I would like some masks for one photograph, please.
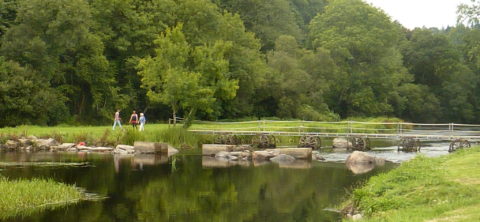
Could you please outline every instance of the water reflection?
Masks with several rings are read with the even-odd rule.
[[[0,160],[37,158],[47,161],[88,161],[95,167],[73,168],[8,168],[1,173],[10,178],[20,178],[45,177],[84,188],[89,192],[93,192],[110,198],[100,202],[85,202],[75,205],[40,213],[23,218],[13,218],[9,221],[168,221],[334,221],[339,219],[337,214],[322,209],[334,206],[342,201],[347,189],[374,174],[388,170],[391,166],[375,169],[368,173],[357,176],[348,170],[343,163],[295,162],[289,165],[278,164],[267,162],[230,165],[231,163],[220,163],[197,156],[187,156],[181,155],[168,159],[156,156],[118,156],[90,154],[86,155],[49,153],[25,157],[20,154],[0,154]],[[225,166],[229,168],[215,166]]]

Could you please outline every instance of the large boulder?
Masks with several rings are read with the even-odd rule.
[[[352,143],[345,138],[341,137],[343,138],[334,138],[333,142],[332,143],[333,148],[345,148],[352,147]]]
[[[231,145],[213,144],[203,144],[202,147],[202,155],[205,156],[215,156],[217,153],[222,152],[228,152],[233,151],[233,150],[235,147],[235,145]]]
[[[359,151],[355,151],[347,158],[346,163],[347,168],[351,170],[354,174],[361,174],[366,173],[374,169],[377,164],[381,165],[385,164],[385,159],[372,156],[367,153]]]
[[[163,153],[168,154],[168,144],[163,143],[149,142],[144,142],[136,141],[134,144],[134,148],[136,153],[145,154],[152,154]]]
[[[369,153],[359,151],[355,151],[347,158],[346,163],[347,165],[352,164],[371,164],[375,163],[375,157],[368,154]]]

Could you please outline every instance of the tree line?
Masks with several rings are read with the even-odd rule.
[[[140,110],[146,113],[150,120],[165,120],[173,115],[185,117],[188,121],[197,118],[206,120],[272,117],[311,120],[336,120],[352,117],[393,116],[416,122],[480,122],[480,50],[479,1],[458,7],[460,24],[445,29],[429,28],[406,29],[382,11],[360,0],[72,0],[0,0],[0,126],[13,126],[21,124],[53,125],[63,123],[80,123],[97,124],[110,121],[116,109],[122,109],[125,116],[132,110]]]

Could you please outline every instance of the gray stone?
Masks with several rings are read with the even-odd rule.
[[[253,150],[252,146],[248,145],[237,145],[239,146],[234,146],[231,151],[240,151]]]
[[[254,151],[252,155],[252,159],[255,160],[268,160],[276,155],[273,154],[273,152],[265,151]]]
[[[91,148],[92,147],[84,146],[78,146],[75,148],[79,151],[89,151]]]
[[[355,151],[347,158],[346,163],[347,165],[352,164],[363,164],[368,163],[372,164],[375,163],[375,157],[370,155],[367,153],[359,151]]]
[[[56,146],[60,144],[52,138],[48,138],[50,139],[38,139],[33,141],[33,142],[35,145],[37,147],[41,149],[48,149],[52,146]]]
[[[120,144],[116,146],[116,149],[120,149],[129,151],[130,150],[134,150],[134,146],[126,145],[125,145]]]
[[[75,144],[73,143],[63,143],[63,144],[56,146],[51,146],[50,148],[55,151],[56,150],[67,150],[67,149],[75,147]]]
[[[236,145],[231,145],[213,144],[203,144],[202,147],[202,155],[207,156],[214,156],[219,152],[229,152],[233,150],[235,146]]]
[[[279,163],[277,162],[291,162],[295,161],[295,157],[289,155],[283,154],[281,154],[277,156],[270,159],[271,161]]]
[[[362,215],[360,214],[356,214],[352,216],[352,220],[356,221],[357,220],[361,220],[362,219]]]
[[[17,141],[11,140],[7,140],[5,144],[4,145],[5,148],[8,149],[15,149],[19,147],[20,145]]]
[[[215,157],[216,159],[220,159],[224,158],[228,159],[229,153],[230,152],[222,151],[217,153],[216,152]]]
[[[162,143],[148,142],[144,142],[136,141],[134,144],[134,148],[136,153],[145,154],[152,154],[163,153],[168,154],[168,144]]]
[[[312,160],[322,161],[325,160],[318,151],[312,151]]]
[[[78,152],[78,149],[74,147],[70,148],[69,148],[65,151],[68,152]]]
[[[333,141],[333,148],[345,148],[352,147],[352,143],[347,140],[348,139],[341,137],[343,138],[335,138]]]
[[[179,153],[179,150],[169,145],[168,148],[168,156],[171,156],[176,154]]]
[[[88,149],[88,151],[95,152],[109,152],[113,151],[113,148],[107,147],[92,147]]]
[[[127,150],[117,148],[113,150],[113,153],[116,154],[122,155],[126,155],[134,153],[134,151],[132,152],[127,151]]]

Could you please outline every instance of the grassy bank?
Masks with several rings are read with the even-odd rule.
[[[50,209],[72,203],[75,203],[79,201],[83,198],[83,194],[77,188],[50,180],[33,179],[31,180],[9,180],[0,176],[0,189],[1,193],[0,200],[0,219],[3,219],[16,216],[28,215],[35,212],[46,209]]]
[[[480,155],[480,147],[459,151],[450,155],[437,158],[418,157],[411,161],[404,163],[400,167],[385,174],[379,175],[371,178],[364,187],[355,190],[351,201],[366,217],[364,221],[480,221],[480,177],[479,163]]]
[[[57,126],[53,127],[31,126],[22,126],[11,128],[0,128],[0,144],[7,139],[24,136],[34,135],[38,137],[51,137],[61,142],[86,142],[89,144],[99,146],[113,146],[117,144],[133,144],[134,141],[139,141],[166,142],[178,147],[185,145],[192,147],[196,147],[203,142],[213,142],[213,136],[202,136],[196,135],[184,129],[180,125],[176,127],[169,127],[168,124],[147,124],[144,132],[133,131],[131,126],[124,126],[124,130],[117,129],[113,131],[110,126]],[[396,125],[377,125],[358,123],[349,123],[346,121],[337,124],[295,121],[269,122],[269,120],[257,122],[197,122],[189,129],[223,130],[221,129],[258,131],[262,130],[279,131],[298,131],[300,126],[302,131],[343,132],[347,132],[345,127],[351,127],[353,132],[377,132],[390,133],[396,131]],[[368,119],[352,119],[352,121],[371,122],[401,122],[401,120],[394,118],[370,118]],[[287,143],[299,138],[281,138],[281,143]]]

